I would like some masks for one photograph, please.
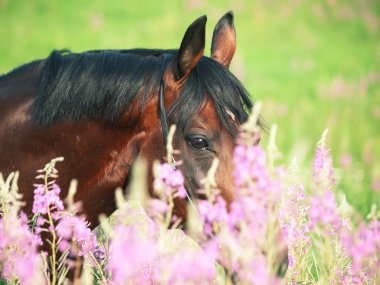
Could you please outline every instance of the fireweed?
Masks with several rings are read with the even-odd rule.
[[[82,257],[86,259],[91,259],[97,267],[95,271],[102,268],[96,260],[103,257],[103,250],[99,248],[95,234],[91,232],[86,221],[83,217],[74,215],[80,210],[80,204],[73,204],[73,197],[77,187],[72,182],[67,199],[68,209],[65,210],[63,202],[60,197],[61,190],[55,181],[58,172],[55,166],[57,162],[63,161],[63,158],[56,158],[46,165],[44,169],[37,171],[40,173],[35,179],[41,179],[44,183],[35,184],[33,209],[32,211],[34,215],[33,220],[35,221],[33,229],[36,234],[40,234],[46,244],[51,245],[48,250],[49,256],[47,264],[47,278],[51,284],[58,284],[63,282],[69,270],[73,270],[74,278],[79,278],[82,264]],[[105,279],[102,274],[104,270],[100,270],[101,281]]]
[[[349,207],[343,195],[339,204],[336,196],[334,171],[330,151],[326,146],[327,129],[317,145],[313,165],[312,182],[308,184],[307,191],[300,181],[296,163],[293,163],[288,175],[288,184],[280,210],[280,219],[283,231],[286,235],[289,252],[289,266],[285,280],[292,284],[380,284],[380,244],[379,223],[380,216],[374,205],[369,216],[370,222],[360,221],[360,226],[356,229],[352,228],[356,222],[347,210]]]
[[[75,186],[70,188],[68,200],[68,209],[64,209],[64,204],[60,197],[60,188],[55,182],[58,172],[55,167],[57,162],[63,161],[63,158],[56,158],[46,165],[44,169],[38,171],[37,179],[43,182],[34,185],[34,201],[32,211],[34,215],[29,222],[26,216],[20,209],[22,205],[21,195],[17,193],[16,185],[18,174],[12,173],[5,182],[0,176],[1,195],[0,242],[0,262],[1,276],[10,284],[62,284],[70,269],[74,271],[74,276],[79,277],[83,259],[92,259],[95,273],[100,272],[99,281],[105,280],[101,266],[96,258],[103,258],[102,250],[98,245],[95,234],[91,232],[83,217],[75,216],[76,211],[80,209],[79,204],[73,204],[73,196],[75,192]]]
[[[218,162],[214,161],[210,170],[204,180],[200,181],[203,186],[201,191],[207,199],[189,204],[188,235],[178,228],[181,222],[173,213],[175,199],[184,199],[188,196],[183,185],[184,179],[173,158],[174,151],[170,143],[174,129],[170,133],[167,160],[164,164],[154,163],[154,199],[148,197],[146,181],[146,164],[140,160],[136,162],[128,197],[124,197],[122,189],[116,191],[117,210],[110,218],[100,217],[101,224],[96,231],[91,232],[83,216],[74,215],[81,209],[73,200],[75,186],[71,187],[65,206],[60,197],[60,188],[55,182],[57,175],[55,165],[61,158],[55,159],[39,172],[38,178],[43,182],[35,185],[34,216],[30,222],[21,210],[22,204],[20,195],[17,191],[17,174],[11,174],[6,180],[0,175],[0,266],[1,278],[10,284],[63,284],[68,271],[72,270],[76,284],[212,284],[380,284],[380,214],[374,206],[366,220],[354,220],[344,199],[337,195],[332,158],[326,144],[326,130],[317,146],[310,180],[303,181],[295,160],[290,167],[276,166],[278,155],[274,141],[275,128],[271,133],[270,142],[266,151],[256,144],[258,109],[242,127],[234,152],[234,200],[228,208],[218,191],[214,178]],[[287,272],[281,280],[277,275],[282,262],[287,253],[289,262]],[[47,252],[40,250],[42,242],[48,246]]]
[[[281,262],[281,252],[285,258],[285,247],[277,219],[277,206],[283,184],[276,178],[281,177],[283,171],[268,166],[266,154],[261,147],[256,144],[256,136],[260,130],[256,124],[255,111],[250,120],[243,126],[234,151],[234,179],[236,187],[234,191],[234,200],[227,211],[226,202],[220,197],[215,183],[212,179],[213,175],[209,175],[204,185],[207,201],[200,201],[198,206],[200,215],[205,225],[204,230],[205,250],[225,269],[224,282],[228,284],[232,283],[245,284],[280,284],[281,280],[276,277],[276,273]],[[207,239],[207,235],[212,237]]]
[[[40,237],[32,233],[29,228],[27,218],[25,214],[20,209],[23,204],[20,200],[21,196],[17,191],[17,186],[18,172],[9,174],[6,180],[0,175],[0,254],[0,267],[1,277],[5,279],[9,284],[15,284],[19,282],[23,284],[44,284],[45,282],[43,257],[37,253],[37,246],[41,245],[41,241]]]

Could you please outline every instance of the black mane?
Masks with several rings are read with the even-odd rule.
[[[111,121],[115,121],[130,107],[133,100],[140,96],[143,103],[147,101],[152,94],[157,94],[161,78],[166,67],[176,54],[177,50],[156,50],[136,49],[134,50],[105,50],[80,53],[71,53],[67,51],[53,51],[45,61],[37,63],[43,65],[36,98],[31,109],[32,116],[40,125],[47,126],[64,119],[75,121],[84,118],[96,119],[101,118]],[[175,121],[179,129],[184,129],[198,111],[207,96],[213,101],[222,124],[233,134],[236,132],[228,116],[227,110],[233,113],[239,124],[247,120],[248,112],[253,107],[248,93],[237,78],[219,63],[207,57],[202,57],[185,82],[180,95],[169,111],[169,121]]]

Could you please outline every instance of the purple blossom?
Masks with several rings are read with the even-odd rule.
[[[334,232],[339,229],[341,223],[341,219],[337,212],[335,196],[332,192],[328,191],[321,195],[318,195],[311,197],[310,202],[309,219],[310,217],[310,225],[312,228],[318,225],[326,227],[331,227]]]
[[[330,190],[335,183],[333,164],[331,156],[330,151],[325,145],[326,141],[327,130],[322,134],[322,139],[318,142],[316,150],[314,157],[313,166],[313,177],[316,184],[320,186],[323,191]]]
[[[268,221],[268,210],[267,205],[262,204],[262,200],[258,200],[255,196],[247,196],[238,198],[231,203],[228,224],[231,232],[235,232],[235,229],[240,228],[243,222],[249,232],[254,233],[256,237],[262,237],[265,233],[267,229]]]
[[[161,281],[165,275],[168,276],[166,282],[157,282],[156,284],[206,284],[211,284],[215,277],[215,270],[214,261],[202,251],[195,251],[188,247],[184,247],[181,251],[176,254],[168,255],[161,258],[159,265],[155,270],[155,275],[154,279],[157,281]]]
[[[262,186],[266,184],[264,181],[268,176],[266,169],[266,160],[264,152],[260,146],[255,146],[237,145],[234,150],[234,169],[233,174],[236,187],[249,187],[252,182],[252,179],[260,179],[260,182],[258,181]]]
[[[116,227],[110,244],[109,255],[108,268],[112,274],[112,281],[115,284],[152,284],[153,269],[155,268],[156,258],[156,248],[155,241],[149,237],[141,235],[134,226],[128,226],[130,227],[120,225]]]
[[[249,265],[249,270],[248,268],[239,275],[239,283],[246,284],[261,284],[274,285],[278,285],[282,284],[281,280],[278,278],[274,276],[268,271],[268,267],[266,263],[266,260],[263,256],[252,261]]]
[[[259,202],[266,203],[277,203],[281,196],[282,189],[281,182],[271,178],[270,172],[268,168],[266,156],[260,145],[248,145],[240,144],[235,147],[234,152],[234,159],[233,157],[234,166],[233,175],[236,188],[236,195],[249,195],[256,196]],[[276,169],[276,175],[284,175],[282,169]]]
[[[225,201],[221,196],[217,196],[212,204],[208,201],[204,200],[198,202],[198,208],[199,214],[205,226],[204,231],[205,229],[205,234],[208,235],[212,233],[213,223],[215,222],[221,224],[227,223],[228,219],[227,207]]]
[[[341,239],[346,252],[352,261],[350,270],[345,278],[350,278],[359,282],[354,284],[365,283],[365,280],[375,280],[376,276],[380,271],[380,221],[376,220],[373,220],[368,224],[361,223],[357,231],[353,233],[351,232],[345,232]]]
[[[155,219],[166,215],[170,209],[170,208],[167,202],[157,199],[152,199],[149,203],[149,215],[153,218]]]
[[[207,201],[200,201],[198,204],[198,208],[199,214],[204,222],[219,222],[221,223],[226,221],[228,217],[227,210],[226,202],[222,197],[218,196],[217,196],[215,200],[216,200],[212,205]]]
[[[292,185],[287,188],[287,192],[285,196],[285,200],[279,212],[279,219],[282,232],[287,241],[288,251],[288,261],[289,259],[288,270],[293,274],[298,274],[294,269],[297,263],[301,262],[301,260],[305,255],[311,246],[309,221],[307,220],[308,214],[308,207],[305,195],[305,190],[302,184],[295,184],[297,185]]]
[[[17,279],[19,280],[21,284],[41,284],[45,283],[42,268],[43,270],[43,261],[37,250],[38,246],[41,245],[41,239],[30,231],[27,223],[26,214],[21,213],[20,217],[17,217],[16,213],[12,212],[0,218],[0,262],[3,268],[0,276],[6,280]]]
[[[47,214],[49,210],[60,211],[64,209],[63,203],[59,195],[61,190],[57,184],[53,183],[48,190],[44,184],[39,184],[35,185],[34,196],[33,208],[32,212],[35,214]],[[53,217],[57,219],[59,217],[55,216]]]
[[[180,170],[173,167],[167,163],[164,163],[159,166],[158,177],[155,178],[154,183],[154,188],[160,192],[163,190],[166,196],[170,196],[182,198],[186,198],[186,190],[184,186],[184,178]]]
[[[85,219],[78,216],[74,216],[65,214],[61,217],[56,228],[57,236],[62,239],[60,247],[60,250],[65,250],[69,248],[69,243],[68,241],[72,239],[75,242],[79,249],[78,253],[77,251],[78,256],[85,256],[85,257],[93,255],[96,256],[103,256],[103,249],[100,248],[97,241],[96,236],[88,227],[88,223]]]
[[[216,261],[224,267],[230,274],[235,273],[238,282],[252,284],[277,284],[278,281],[267,267],[265,262],[266,258],[262,253],[268,250],[266,238],[269,224],[273,223],[274,210],[281,197],[282,185],[280,179],[276,180],[277,177],[284,177],[284,169],[276,169],[272,172],[268,167],[265,154],[261,147],[256,145],[248,145],[242,140],[234,149],[234,169],[233,174],[236,187],[235,196],[228,209],[223,199],[212,194],[208,201],[200,201],[198,206],[200,216],[204,225],[204,233],[208,235],[213,232],[214,236],[208,243],[206,249],[214,254]],[[277,243],[271,247],[283,248],[282,233],[276,237]],[[256,273],[253,269],[258,269]]]

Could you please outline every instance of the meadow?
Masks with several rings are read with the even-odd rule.
[[[347,195],[348,201],[364,215],[373,203],[380,204],[380,3],[374,0],[356,1],[328,0],[324,1],[209,1],[197,0],[175,1],[117,1],[55,1],[0,0],[0,73],[5,73],[17,66],[33,60],[47,57],[53,49],[69,49],[76,52],[97,49],[125,49],[138,47],[155,48],[178,48],[182,36],[188,24],[201,15],[208,14],[206,49],[209,49],[213,27],[219,17],[229,10],[234,10],[237,35],[237,49],[231,69],[243,82],[252,95],[252,99],[263,101],[263,115],[269,125],[278,124],[277,144],[287,164],[296,156],[300,165],[309,165],[315,144],[325,128],[329,128],[329,142],[337,171],[338,189]],[[264,144],[268,137],[264,136]]]

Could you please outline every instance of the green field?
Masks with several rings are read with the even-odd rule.
[[[237,35],[237,51],[231,69],[242,80],[254,99],[263,101],[263,114],[269,124],[278,124],[277,144],[283,155],[283,162],[287,164],[296,156],[306,178],[311,169],[305,167],[312,157],[315,145],[325,128],[329,128],[328,140],[337,170],[337,189],[346,193],[349,202],[364,214],[368,211],[371,203],[375,202],[380,206],[380,2],[375,0],[361,1],[336,0],[316,1],[250,1],[246,0],[224,1],[189,0],[185,1],[120,1],[84,0],[80,1],[0,0],[0,73],[4,73],[19,65],[35,59],[47,57],[52,50],[68,48],[76,52],[94,49],[123,49],[139,47],[156,48],[178,48],[184,32],[189,24],[200,15],[208,14],[207,39],[207,50],[209,50],[213,27],[220,16],[230,9],[234,10]]]

